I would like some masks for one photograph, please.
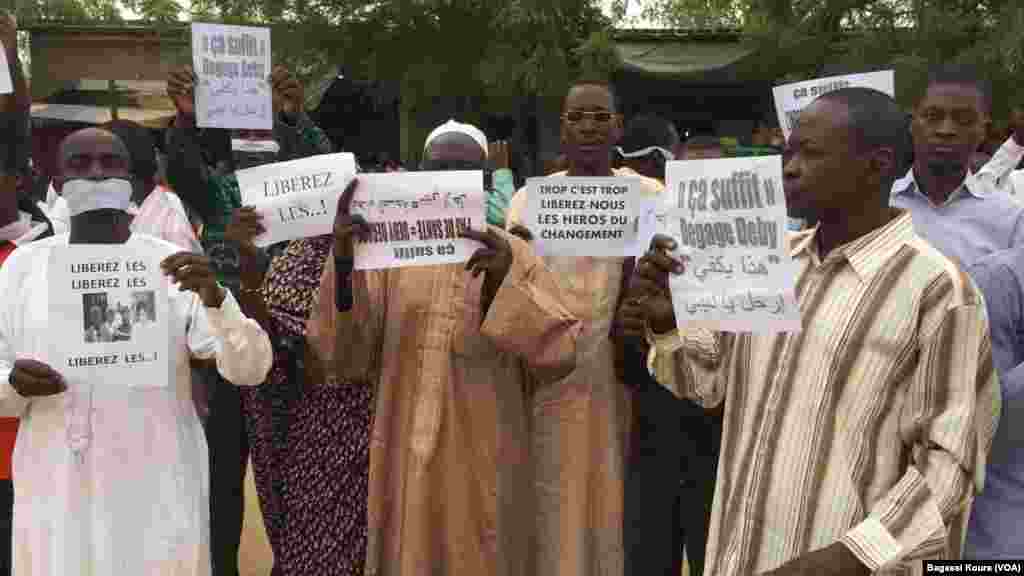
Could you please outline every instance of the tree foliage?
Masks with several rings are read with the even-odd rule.
[[[898,98],[908,105],[920,90],[928,67],[934,63],[955,61],[977,65],[989,76],[996,88],[996,116],[1005,113],[1008,98],[1022,99],[1015,89],[1024,79],[1024,37],[1020,33],[1024,18],[1024,3],[1017,0],[643,0],[646,16],[673,27],[740,30],[746,40],[759,54],[746,72],[752,76],[777,81],[804,79],[817,75],[887,68],[896,69]]]

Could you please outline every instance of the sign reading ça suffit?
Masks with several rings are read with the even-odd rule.
[[[168,281],[159,267],[163,255],[157,248],[137,245],[79,245],[61,246],[51,251],[49,265],[49,325],[55,337],[51,354],[56,355],[52,367],[71,381],[126,387],[167,387],[170,381]]]
[[[658,201],[656,190],[650,190],[636,177],[544,177],[527,179],[527,200],[524,225],[532,232],[534,248],[539,254],[561,256],[603,257],[639,256],[646,248],[655,230]]]
[[[253,240],[256,246],[263,247],[284,241],[328,234],[332,233],[339,198],[356,174],[356,164],[354,156],[349,152],[308,157],[303,159],[265,165],[237,171],[236,175],[243,205],[254,207],[263,217],[264,233]]]
[[[479,242],[459,237],[465,229],[486,230],[483,171],[440,171],[436,172],[402,172],[359,175],[359,184],[351,205],[351,213],[361,215],[369,222],[370,236],[356,244],[354,268],[358,270],[459,263],[465,263],[481,246]]]
[[[271,52],[269,28],[193,23],[191,27],[192,39],[193,67],[198,80],[195,93],[195,107],[197,127],[204,128],[270,130],[273,122],[271,87],[269,83]]]
[[[782,85],[773,88],[773,96],[778,117],[784,136],[788,140],[800,111],[817,98],[826,93],[845,88],[856,87],[872,88],[895,98],[895,87],[894,70],[882,71],[829,77]]]
[[[667,166],[668,194],[662,207],[665,217],[660,223],[662,233],[674,238],[678,245],[675,256],[686,263],[683,275],[670,275],[670,288],[678,324],[730,332],[791,332],[800,330],[800,313],[794,297],[795,273],[787,240],[787,216],[782,183],[781,156],[760,157],[670,162]]]

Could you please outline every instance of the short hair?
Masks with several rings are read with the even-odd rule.
[[[862,149],[892,148],[894,153],[894,166],[891,176],[894,181],[903,168],[907,152],[911,146],[906,114],[892,97],[880,91],[862,87],[850,87],[828,92],[817,99],[840,103],[846,107],[848,116],[848,126],[854,138],[854,144]]]
[[[156,144],[148,129],[137,123],[126,120],[114,120],[101,126],[105,130],[112,133],[120,139],[125,146],[131,159],[133,173],[142,178],[155,178],[158,171],[158,165],[156,155]]]
[[[585,76],[573,82],[569,87],[563,100],[563,108],[564,110],[568,96],[574,88],[585,86],[598,86],[608,91],[611,97],[612,107],[612,112],[619,112],[621,109],[621,104],[618,98],[618,95],[612,83],[605,79]]]
[[[716,136],[708,134],[698,134],[687,139],[685,144],[689,147],[708,148],[721,148],[722,146],[721,140]]]
[[[991,83],[974,67],[962,64],[944,64],[932,68],[928,74],[925,91],[936,85],[954,85],[970,87],[976,90],[981,96],[983,111],[987,114],[991,112],[992,104],[992,90]],[[923,92],[919,101],[925,96]]]
[[[653,115],[641,115],[630,120],[627,126],[620,147],[627,152],[631,152],[654,146],[670,149],[679,144],[680,138],[673,124],[666,119]]]

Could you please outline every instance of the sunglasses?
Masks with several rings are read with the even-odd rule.
[[[560,118],[572,124],[580,123],[585,119],[589,119],[599,124],[606,124],[619,115],[607,111],[590,112],[574,110],[562,114]]]

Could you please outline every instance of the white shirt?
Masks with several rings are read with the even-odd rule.
[[[1015,170],[1024,156],[1024,146],[1019,146],[1011,135],[982,168],[976,173],[979,179],[987,180],[997,190],[1004,191],[1019,201],[1024,201],[1024,182],[1019,181],[1024,177],[1019,170]]]
[[[22,417],[12,464],[19,481],[15,489],[13,574],[20,576],[139,575],[202,576],[210,575],[208,473],[207,444],[192,402],[189,357],[215,358],[219,373],[237,385],[258,385],[265,379],[273,361],[270,340],[256,322],[245,317],[229,292],[220,309],[207,309],[193,292],[180,292],[175,285],[169,285],[171,385],[153,388],[149,383],[99,382],[87,383],[69,382],[69,391],[55,396],[31,399],[20,396],[7,381],[15,358],[45,359],[53,337],[48,331],[48,266],[51,249],[69,243],[66,235],[32,242],[14,251],[0,271],[0,416]],[[127,245],[156,248],[169,255],[181,249],[156,238],[135,233]],[[69,429],[89,440],[79,462],[70,448]]]

